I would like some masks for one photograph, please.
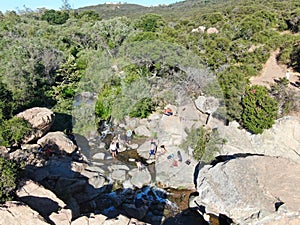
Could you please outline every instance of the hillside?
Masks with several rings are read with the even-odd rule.
[[[175,212],[179,214],[181,209],[168,200],[173,198],[182,203],[196,187],[198,171],[206,163],[207,172],[201,174],[201,181],[210,175],[210,167],[223,169],[222,165],[237,174],[242,163],[247,161],[251,174],[232,176],[242,188],[244,175],[249,180],[256,181],[255,175],[261,168],[256,159],[277,164],[291,160],[290,167],[297,171],[299,154],[300,71],[300,2],[295,0],[190,0],[168,5],[146,7],[134,4],[96,5],[78,9],[62,10],[10,11],[0,15],[0,166],[5,183],[0,184],[0,203],[13,199],[20,178],[33,179],[66,203],[68,218],[84,220],[83,215],[105,215],[105,219],[115,217],[114,211],[129,217],[138,213],[137,219],[159,225],[168,217],[176,219]],[[230,210],[234,210],[235,202],[230,202],[226,216],[241,222],[261,222],[264,216],[272,215],[271,221],[275,218],[274,205],[286,202],[266,195],[262,194],[267,200],[261,207],[254,198],[246,199],[255,206],[249,215],[231,214]],[[60,211],[60,216],[64,215],[61,202],[53,211],[41,212],[46,221],[55,224],[51,214]],[[208,210],[214,214],[222,213],[223,201],[219,201],[216,210]],[[143,201],[140,192],[146,190],[147,202]],[[229,168],[222,162],[236,159]],[[267,170],[261,177],[276,176]],[[227,190],[225,185],[224,196],[229,196],[234,192]],[[157,205],[150,201],[153,196],[160,201]],[[240,188],[238,198],[247,194]],[[66,182],[70,186],[68,194],[64,189]],[[257,213],[256,209],[268,212],[268,215]],[[198,195],[197,200],[201,203],[205,196]],[[277,213],[291,213],[284,208]],[[293,209],[293,216],[297,216],[300,212]],[[140,198],[137,206],[134,198]],[[281,194],[279,186],[275,192]],[[241,205],[246,211],[248,205]],[[165,191],[173,192],[169,196]]]

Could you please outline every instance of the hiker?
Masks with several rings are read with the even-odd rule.
[[[109,149],[112,156],[114,159],[116,157],[118,148],[118,143],[114,141],[112,141],[110,145],[110,148]]]
[[[54,154],[54,150],[52,148],[49,144],[45,144],[43,148],[40,144],[38,150],[38,154],[39,154],[43,156],[47,159]]]
[[[152,140],[151,140],[150,145],[149,155],[148,159],[150,159],[151,155],[152,157],[153,155],[155,160],[156,156],[155,157],[156,153],[157,146],[156,143]]]
[[[139,160],[136,160],[136,164],[139,171],[143,171],[141,170],[145,169],[145,165]]]
[[[162,150],[162,154],[165,154],[167,151],[165,147],[165,145],[161,145],[160,147]]]
[[[131,143],[133,136],[133,132],[131,130],[127,130],[126,135],[126,141],[128,144],[132,144]]]
[[[173,114],[172,109],[168,107],[169,108],[164,109],[164,115],[168,116],[172,116]]]
[[[290,78],[290,74],[289,70],[287,70],[286,75],[285,75],[288,81]]]

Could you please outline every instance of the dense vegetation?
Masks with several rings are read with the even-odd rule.
[[[13,161],[0,157],[0,203],[4,203],[5,201],[12,200],[15,191],[17,187],[18,175],[19,170],[20,168],[19,164]]]
[[[252,132],[259,133],[273,124],[275,118],[286,114],[293,106],[293,95],[286,90],[284,82],[280,82],[269,90],[261,87],[249,87],[249,77],[258,75],[272,50],[281,50],[277,60],[300,72],[300,38],[298,34],[300,26],[300,2],[295,0],[270,1],[266,0],[218,0],[194,1],[190,0],[167,6],[155,7],[143,7],[129,4],[113,5],[102,5],[74,10],[66,5],[60,11],[43,9],[33,11],[26,8],[17,12],[11,11],[0,13],[0,115],[1,145],[10,145],[18,143],[29,128],[24,122],[12,117],[19,112],[32,106],[44,106],[52,109],[59,115],[64,115],[70,118],[73,105],[73,99],[80,90],[96,92],[98,96],[95,111],[98,119],[114,118],[121,121],[125,116],[146,117],[154,110],[159,109],[167,103],[174,102],[179,93],[185,92],[195,97],[201,93],[221,97],[227,109],[216,113],[228,120],[237,120],[243,126]],[[221,95],[216,89],[212,82],[202,86],[210,73],[216,77],[221,88]],[[195,32],[191,31],[200,26],[215,27],[219,33]],[[203,141],[207,139],[203,131],[199,131]],[[204,145],[198,142],[200,153]],[[71,124],[64,121],[62,127]],[[14,127],[14,131],[10,132],[8,127]],[[273,98],[279,102],[278,107]]]

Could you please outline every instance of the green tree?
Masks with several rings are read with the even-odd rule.
[[[54,25],[59,25],[63,24],[69,19],[69,15],[68,12],[64,11],[58,11],[51,9],[51,10],[44,11],[46,12],[42,15],[41,19],[47,21],[49,24]]]
[[[162,17],[160,15],[152,14],[149,14],[142,16],[138,22],[136,23],[136,27],[141,29],[142,31],[147,32],[154,32],[158,30],[158,29],[162,27],[166,24]]]
[[[29,123],[25,120],[21,118],[15,117],[11,118],[11,119],[3,121],[0,125],[0,145],[3,146],[10,146],[20,144],[25,135],[31,130],[31,127]]]
[[[5,202],[13,199],[14,191],[16,190],[18,177],[18,173],[20,168],[18,164],[16,162],[0,157],[0,203],[4,203]]]
[[[262,86],[254,85],[246,89],[245,95],[242,100],[243,111],[242,116],[242,120],[243,126],[253,133],[262,133],[266,129],[271,128],[277,116],[278,112],[278,104],[275,99],[270,96],[266,88]]]
[[[151,98],[147,97],[149,98],[145,98],[141,99],[135,103],[132,110],[129,114],[130,117],[132,117],[147,118],[155,109],[155,107],[153,102]]]
[[[11,117],[12,103],[13,96],[12,95],[11,91],[7,89],[7,85],[6,85],[0,81],[0,120],[3,119],[7,119]]]

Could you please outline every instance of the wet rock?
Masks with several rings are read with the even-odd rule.
[[[105,153],[99,152],[101,153],[97,153],[91,157],[94,159],[97,160],[104,160],[106,155]]]
[[[275,218],[279,216],[286,216],[296,214],[300,214],[300,196],[298,188],[300,185],[300,165],[287,159],[263,156],[247,156],[249,157],[233,159],[223,163],[219,163],[214,166],[206,166],[200,170],[197,182],[197,189],[199,196],[194,198],[197,204],[190,202],[190,207],[194,207],[201,206],[205,209],[206,213],[211,213],[216,215],[223,214],[232,219],[234,223],[245,224],[262,224],[262,221],[266,219],[275,221]],[[280,207],[280,201],[286,209],[281,211],[276,208],[276,203]]]
[[[139,220],[143,219],[146,214],[147,214],[148,208],[147,206],[136,208],[134,204],[122,204],[122,207],[128,215],[129,217],[133,217]]]
[[[114,170],[111,174],[111,178],[118,181],[122,181],[126,180],[126,171],[124,170]]]

